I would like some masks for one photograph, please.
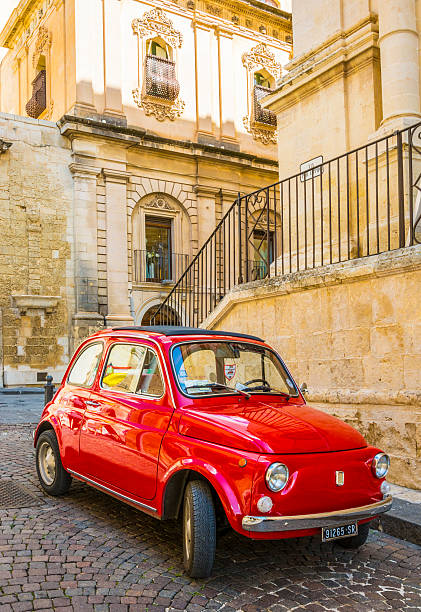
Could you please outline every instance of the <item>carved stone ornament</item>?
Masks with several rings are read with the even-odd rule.
[[[44,119],[49,120],[51,119],[53,113],[54,107],[54,101],[51,100],[49,103],[47,111],[44,117]]]
[[[159,196],[157,197],[156,197],[145,205],[148,208],[152,208],[160,210],[164,210],[173,211],[175,210],[169,203],[165,198]]]
[[[34,69],[37,67],[39,60],[41,54],[46,51],[51,44],[52,40],[52,36],[45,26],[40,26],[38,31],[38,35],[35,46],[35,50],[33,56],[32,64]]]
[[[177,118],[180,117],[183,112],[185,106],[185,102],[178,98],[173,103],[169,102],[165,102],[161,99],[157,99],[144,95],[138,87],[132,93],[135,102],[139,108],[142,108],[147,116],[153,115],[158,121],[163,121],[166,119],[173,121]]]
[[[145,13],[142,18],[137,18],[132,21],[132,26],[134,33],[138,35],[139,39],[145,36],[158,35],[170,45],[174,47],[181,47],[183,38],[181,33],[175,29],[172,22],[163,12],[160,8],[154,8],[150,11]]]
[[[256,68],[264,68],[276,79],[280,78],[282,72],[282,68],[281,64],[276,62],[274,54],[268,50],[264,43],[261,43],[242,55],[242,63],[250,72]]]
[[[243,119],[243,124],[247,132],[251,134],[254,140],[257,140],[263,143],[264,145],[275,144],[277,143],[277,131],[275,128],[268,126],[266,127],[256,123],[251,122],[249,116],[245,116]]]

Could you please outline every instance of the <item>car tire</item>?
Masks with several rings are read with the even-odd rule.
[[[350,537],[341,539],[337,541],[337,544],[342,547],[348,549],[356,549],[365,544],[369,534],[370,523],[366,523],[358,526],[358,534]]]
[[[187,574],[194,578],[205,578],[210,576],[214,561],[216,545],[216,522],[215,509],[210,488],[204,481],[190,481],[185,489],[183,511],[183,546],[184,566]]]
[[[63,467],[61,460],[59,448],[55,433],[51,429],[41,433],[37,440],[36,449],[36,468],[39,480],[42,487],[49,495],[56,496],[62,495],[68,491],[72,482],[72,478]]]

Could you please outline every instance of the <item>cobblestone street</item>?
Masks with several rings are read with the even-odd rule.
[[[219,539],[213,576],[205,581],[194,581],[183,574],[180,527],[174,522],[161,523],[87,486],[74,482],[68,495],[59,499],[45,497],[38,486],[35,472],[30,427],[23,425],[2,425],[0,439],[0,483],[16,481],[25,486],[32,495],[27,507],[0,509],[0,612],[52,609],[71,611],[95,610],[115,612],[133,610],[186,610],[195,612],[203,609],[246,612],[302,609],[314,612],[325,610],[419,610],[421,606],[421,548],[373,530],[366,546],[358,552],[345,551],[332,545],[322,545],[315,539],[307,539],[265,543],[251,542],[232,533]]]

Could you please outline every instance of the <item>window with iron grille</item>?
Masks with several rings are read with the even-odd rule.
[[[266,96],[272,91],[270,87],[266,87],[262,85],[255,84],[253,93],[254,111],[254,118],[255,122],[262,123],[267,125],[276,127],[277,124],[275,112],[265,109],[263,109],[259,101]]]
[[[155,55],[146,55],[146,61],[145,93],[151,96],[161,98],[172,102],[176,100],[180,90],[180,87],[176,77],[175,62]]]
[[[42,68],[38,73],[35,78],[32,82],[32,96],[26,105],[26,111],[29,117],[38,118],[41,114],[46,108],[46,70]]]

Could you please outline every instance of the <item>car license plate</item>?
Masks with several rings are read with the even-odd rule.
[[[332,527],[322,527],[322,541],[324,542],[357,535],[358,533],[358,525],[356,522],[349,524],[340,526]]]

